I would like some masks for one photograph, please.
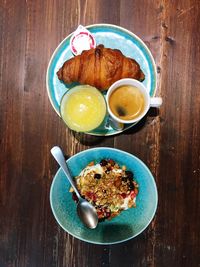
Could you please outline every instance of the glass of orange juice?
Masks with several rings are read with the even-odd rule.
[[[101,92],[94,87],[87,85],[78,85],[68,90],[64,95],[61,100],[60,109],[60,113],[63,120],[69,128],[77,132],[88,132],[93,130],[97,128],[103,121],[105,117],[106,113],[106,102]]]

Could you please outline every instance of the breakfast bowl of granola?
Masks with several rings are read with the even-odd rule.
[[[114,244],[126,241],[138,235],[145,230],[152,220],[156,211],[158,199],[157,190],[154,178],[147,166],[137,157],[121,150],[106,147],[89,149],[76,154],[67,160],[67,164],[73,177],[79,192],[81,196],[91,203],[95,207],[98,217],[98,226],[94,229],[90,229],[83,225],[78,216],[76,211],[77,197],[61,169],[58,170],[52,182],[50,193],[50,203],[53,214],[57,222],[66,232],[79,239],[90,243],[99,244]]]

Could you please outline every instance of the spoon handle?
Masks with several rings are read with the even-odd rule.
[[[74,190],[78,198],[80,199],[81,197],[76,187],[76,185],[71,175],[65,160],[62,150],[58,146],[54,146],[51,150],[51,152],[53,156],[64,172],[66,176]]]

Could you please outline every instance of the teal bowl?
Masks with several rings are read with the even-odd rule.
[[[98,163],[101,159],[108,158],[112,159],[120,165],[125,165],[127,169],[133,172],[135,179],[139,185],[139,192],[136,201],[136,207],[121,212],[120,215],[109,221],[100,222],[95,229],[90,229],[83,225],[76,212],[76,203],[72,200],[72,196],[69,191],[70,185],[62,170],[58,170],[53,180],[50,191],[50,202],[53,214],[58,223],[66,232],[79,239],[90,243],[108,245],[123,242],[135,237],[145,230],[152,220],[156,211],[158,200],[157,188],[153,177],[147,166],[139,159],[135,156],[126,152],[116,149],[105,147],[100,148],[92,148],[78,153],[67,160],[67,163],[71,171],[72,176],[77,176],[86,165],[92,161],[97,161]]]

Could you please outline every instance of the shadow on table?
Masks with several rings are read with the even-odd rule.
[[[88,146],[95,146],[100,144],[101,143],[106,139],[112,138],[113,140],[113,137],[124,134],[125,135],[129,135],[134,134],[140,131],[144,128],[147,123],[147,118],[150,118],[150,120],[158,116],[159,116],[159,109],[157,108],[151,108],[143,119],[141,120],[135,125],[129,129],[123,131],[114,135],[106,136],[99,136],[82,133],[73,132],[73,136],[83,145]]]
[[[161,109],[153,107],[151,108],[150,109],[147,114],[149,117],[155,117],[159,116],[160,110]]]
[[[109,138],[106,136],[101,136],[89,135],[89,134],[73,132],[73,136],[83,145],[88,146],[95,146],[101,143],[106,139],[104,138]]]
[[[142,130],[147,124],[151,123],[152,119],[157,118],[155,117],[159,116],[159,109],[157,108],[151,108],[147,113],[143,119],[141,120],[135,125],[129,129],[124,132],[125,136],[126,135],[134,134]]]

